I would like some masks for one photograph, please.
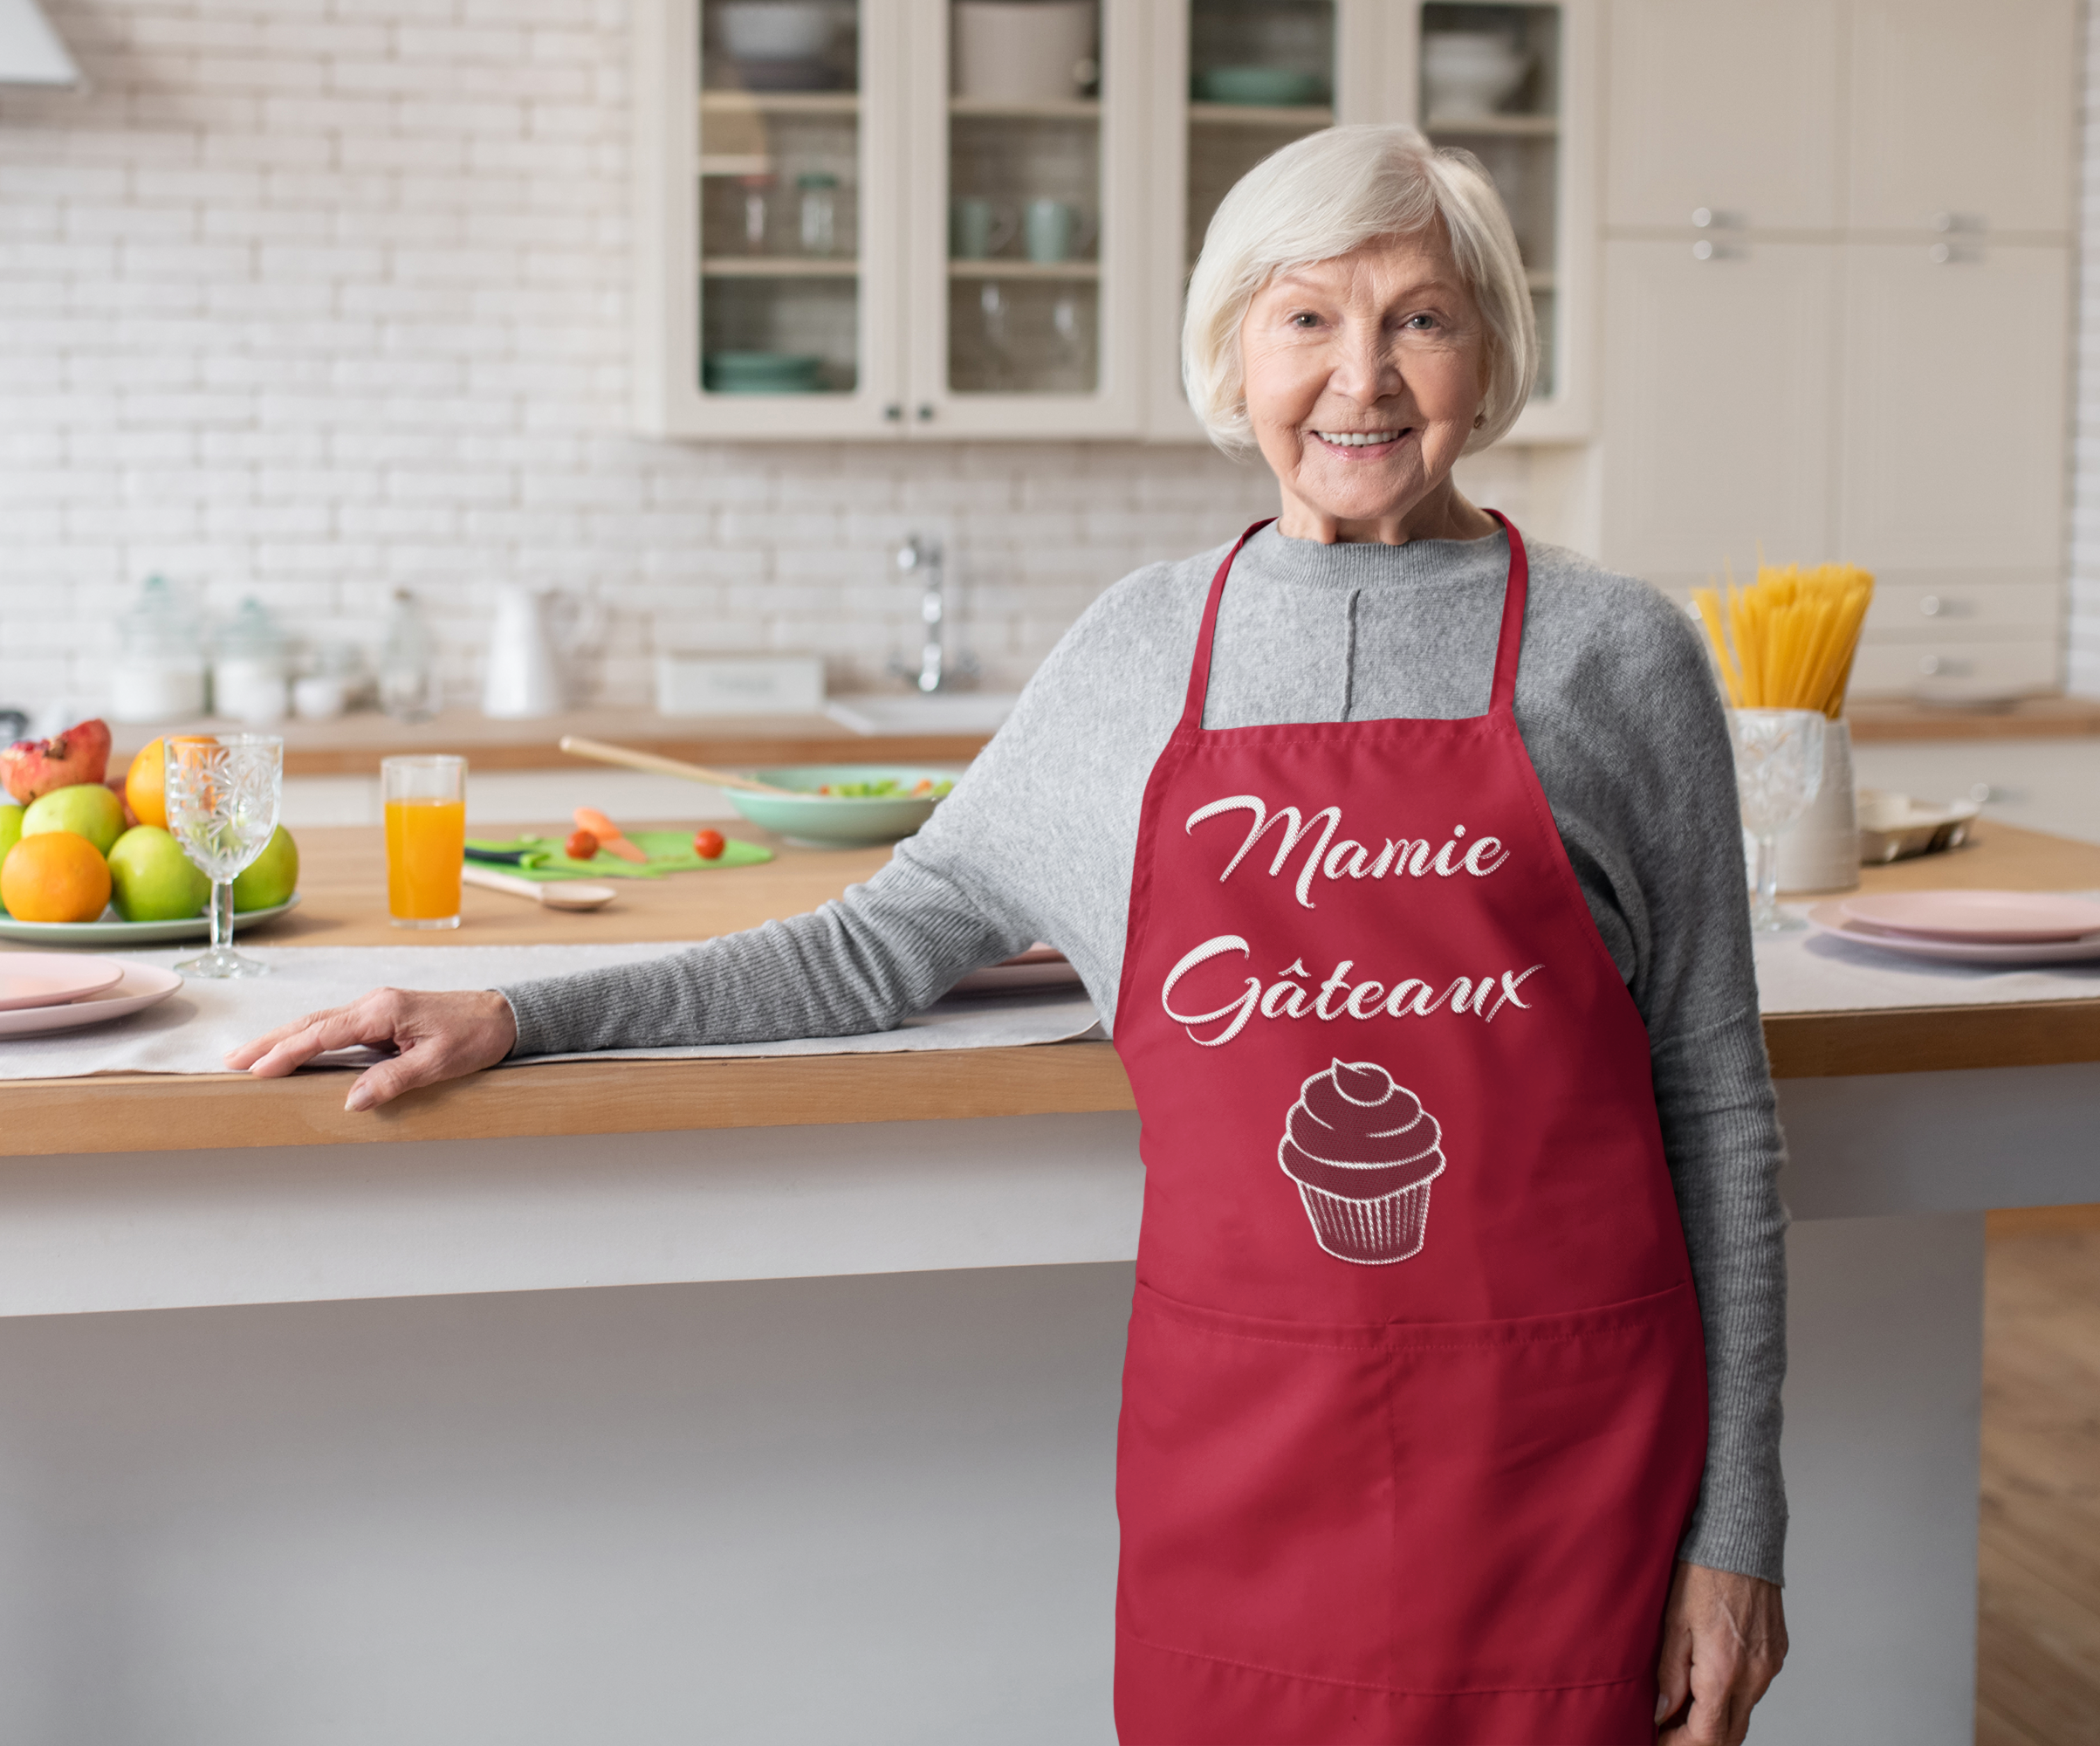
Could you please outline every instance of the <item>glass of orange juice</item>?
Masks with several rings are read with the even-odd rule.
[[[460,925],[466,760],[456,755],[389,756],[381,764],[389,912],[394,925],[405,928],[450,929]]]

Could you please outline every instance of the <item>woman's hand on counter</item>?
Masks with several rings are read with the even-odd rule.
[[[1676,1567],[1665,1608],[1663,1645],[1658,1668],[1658,1746],[1738,1746],[1747,1736],[1751,1712],[1784,1663],[1788,1645],[1781,1589],[1763,1579],[1681,1562]]]
[[[516,1017],[504,996],[494,991],[422,992],[381,988],[347,1006],[310,1014],[227,1053],[227,1065],[264,1077],[284,1076],[324,1052],[360,1046],[395,1049],[394,1057],[366,1069],[354,1082],[345,1105],[352,1112],[373,1109],[411,1090],[471,1074],[504,1059],[517,1040]]]

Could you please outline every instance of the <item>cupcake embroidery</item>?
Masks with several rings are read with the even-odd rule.
[[[1376,1063],[1338,1061],[1305,1080],[1288,1116],[1278,1154],[1282,1170],[1296,1183],[1316,1240],[1322,1250],[1343,1261],[1371,1266],[1401,1261],[1417,1253],[1423,1246],[1431,1182],[1445,1168],[1438,1124],[1415,1095]]]

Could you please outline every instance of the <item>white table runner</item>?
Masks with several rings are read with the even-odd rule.
[[[2100,999],[2100,961],[2035,966],[1973,965],[1911,958],[1808,931],[1760,938],[1755,949],[1761,1009],[1768,1014]],[[1808,905],[1782,905],[1793,914],[1805,915]]]
[[[236,982],[191,981],[157,1007],[103,1026],[44,1037],[0,1039],[0,1081],[120,1072],[202,1073],[223,1071],[225,1050],[310,1011],[349,1002],[376,986],[432,989],[484,987],[646,959],[682,949],[678,944],[278,947],[243,943],[241,949],[272,966],[269,977]],[[1813,931],[1763,938],[1755,947],[1761,1007],[1768,1014],[2100,998],[2100,962],[2048,966],[1988,966],[1911,959]],[[894,1031],[857,1036],[606,1052],[625,1058],[696,1058],[890,1052],[1026,1045],[1073,1040],[1096,1029],[1095,1008],[1079,990],[947,1000]],[[195,953],[185,947],[117,955],[164,967]],[[358,1052],[326,1063],[353,1067],[372,1057]]]
[[[72,1076],[118,1072],[190,1074],[224,1071],[224,1051],[315,1009],[347,1004],[378,986],[422,989],[481,988],[647,959],[682,949],[678,944],[370,947],[275,947],[243,942],[239,950],[272,966],[267,977],[236,981],[193,980],[155,1007],[102,1026],[41,1037],[0,1039],[0,1080]],[[864,1035],[696,1048],[612,1051],[628,1058],[772,1056],[841,1053],[879,1053],[1023,1045],[1071,1040],[1095,1028],[1097,1016],[1089,1000],[1077,989],[946,1000],[895,1031]],[[196,953],[195,946],[113,955],[165,968]],[[357,1066],[374,1057],[357,1050],[325,1064]]]

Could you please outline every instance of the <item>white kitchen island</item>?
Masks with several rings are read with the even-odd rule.
[[[28,1746],[452,1746],[458,1741],[1106,1743],[1115,1543],[1111,1488],[1117,1376],[1141,1185],[1127,1092],[1101,1045],[1077,1043],[950,1058],[592,1063],[511,1069],[360,1125],[339,1114],[340,1078],[0,1083],[0,1737]],[[1972,1725],[1982,1208],[2100,1199],[2100,1001],[1769,1018],[1792,1149],[1791,1663],[1753,1739],[1966,1742]],[[2016,883],[1977,856],[1975,883]]]

